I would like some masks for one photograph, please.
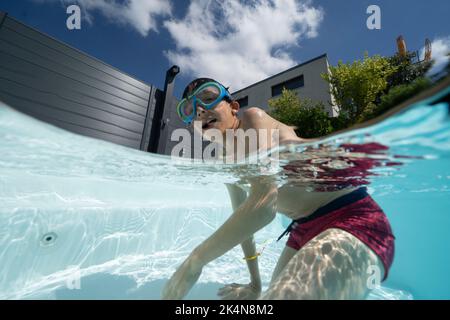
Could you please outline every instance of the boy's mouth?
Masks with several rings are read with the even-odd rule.
[[[217,119],[213,118],[211,119],[209,119],[203,124],[202,129],[208,129],[213,126],[214,123],[217,122]]]

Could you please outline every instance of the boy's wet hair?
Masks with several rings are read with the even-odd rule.
[[[226,87],[224,86],[219,82],[213,79],[209,78],[197,78],[189,83],[186,87],[183,93],[182,98],[187,98],[187,96],[198,88],[205,83],[210,82],[214,82],[222,86],[229,92],[228,89],[230,87]],[[226,101],[231,102],[231,100],[226,97],[225,98]]]

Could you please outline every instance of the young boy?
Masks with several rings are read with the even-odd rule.
[[[255,299],[261,296],[261,285],[256,248],[253,239],[253,234],[271,222],[278,211],[294,220],[286,232],[290,232],[289,238],[276,266],[268,290],[260,297],[264,299],[363,299],[371,287],[369,281],[373,275],[386,278],[394,256],[394,238],[388,221],[382,210],[367,193],[365,188],[357,188],[353,185],[328,191],[311,191],[308,186],[297,183],[287,183],[279,187],[268,177],[259,179],[253,179],[248,193],[239,185],[227,185],[234,212],[224,224],[194,250],[173,275],[163,290],[163,299],[182,299],[200,277],[203,266],[240,244],[246,258],[251,280],[249,284],[232,284],[219,289],[219,295],[224,299]],[[213,79],[200,78],[191,82],[186,88],[177,109],[179,116],[187,123],[201,121],[200,129],[206,138],[210,129],[220,130],[224,137],[227,130],[277,130],[280,144],[306,142],[297,136],[292,128],[274,119],[261,109],[254,107],[246,109],[238,118],[239,103],[233,100],[225,87]],[[271,138],[259,140],[259,147],[268,149],[274,146]]]

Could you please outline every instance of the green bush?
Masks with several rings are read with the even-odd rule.
[[[300,114],[301,103],[295,92],[291,91],[284,88],[280,97],[275,99],[271,99],[268,101],[269,107],[269,114],[276,119],[281,122],[288,125],[294,126],[294,123],[298,122]]]
[[[387,92],[390,88],[405,84],[409,84],[419,78],[422,78],[431,67],[431,63],[424,61],[417,63],[413,63],[413,60],[417,58],[416,53],[408,52],[405,56],[401,56],[397,54],[387,58],[390,64],[395,68],[396,68],[396,72],[388,78],[388,85]]]
[[[352,121],[350,121],[348,117],[344,112],[340,112],[338,116],[330,118],[330,122],[333,129],[333,131],[337,131],[342,130],[349,127],[351,125]]]
[[[431,86],[431,81],[426,78],[418,78],[409,84],[404,84],[396,86],[391,88],[388,93],[382,96],[378,105],[371,104],[360,117],[359,122],[367,121],[380,115],[410,98],[423,91]]]
[[[324,107],[322,103],[318,103],[307,108],[302,109],[300,115],[299,120],[296,124],[296,132],[300,137],[307,138],[314,138],[324,136],[330,134],[334,130],[331,123],[331,119],[326,111],[324,111]]]
[[[377,55],[370,58],[366,52],[363,60],[358,60],[351,63],[344,63],[340,60],[337,66],[330,66],[330,72],[321,75],[330,85],[332,94],[343,116],[347,117],[349,125],[355,123],[360,116],[370,104],[375,102],[378,97],[385,91],[388,86],[388,79],[397,71],[398,67],[390,63],[388,59]]]
[[[283,89],[281,96],[278,98],[269,100],[269,114],[282,123],[295,127],[296,134],[304,138],[313,138],[322,136],[331,133],[333,129],[328,113],[324,109],[324,105],[321,103],[316,103],[309,99],[300,99],[294,91]]]
[[[300,99],[295,92],[284,89],[280,98],[269,100],[270,114],[276,119],[288,125],[296,127],[295,131],[300,137],[311,138],[323,136],[338,130],[344,129],[356,123],[366,121],[376,117],[431,86],[431,81],[422,76],[431,68],[429,62],[412,63],[415,54],[411,53],[404,57],[397,55],[387,58],[376,55],[370,58],[366,52],[364,59],[345,64],[340,61],[338,65],[330,68],[330,73],[321,75],[330,85],[336,103],[340,108],[339,116],[331,118],[325,111],[323,103],[316,103],[308,99]]]

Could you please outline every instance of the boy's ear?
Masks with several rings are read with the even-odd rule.
[[[232,109],[233,114],[236,115],[240,108],[239,102],[236,101],[236,100],[232,100],[234,101],[230,102],[230,105]]]

